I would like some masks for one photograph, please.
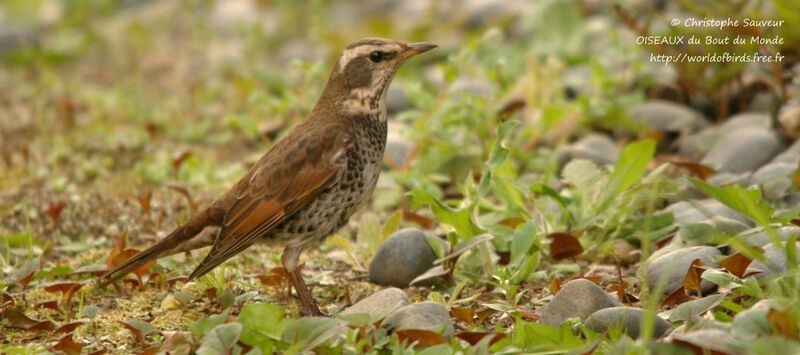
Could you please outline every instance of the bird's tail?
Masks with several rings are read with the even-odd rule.
[[[204,230],[201,228],[193,228],[184,224],[176,229],[171,233],[150,247],[140,252],[108,271],[97,280],[97,286],[103,287],[123,277],[146,263],[159,258],[177,253],[202,247],[208,245],[208,243],[198,243],[191,240]]]

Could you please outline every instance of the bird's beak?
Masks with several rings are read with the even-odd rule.
[[[401,60],[405,60],[418,54],[428,51],[437,47],[437,45],[431,43],[422,42],[418,43],[413,43],[407,44],[408,48],[399,55]]]

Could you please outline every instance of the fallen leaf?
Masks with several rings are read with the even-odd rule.
[[[192,151],[187,149],[179,153],[172,161],[172,166],[173,172],[177,173],[180,168],[180,167],[186,160],[187,159],[193,155]]]
[[[4,307],[8,305],[13,306],[17,303],[16,302],[14,298],[10,293],[6,292],[2,292],[1,294],[0,292],[0,307]]]
[[[88,324],[89,322],[85,320],[77,320],[63,325],[57,328],[54,332],[54,334],[66,333],[70,333],[72,332],[77,328],[84,325]]]
[[[63,210],[66,206],[66,203],[62,202],[58,202],[48,206],[45,209],[45,213],[57,224],[60,220],[60,215]]]
[[[701,275],[704,270],[701,267],[703,264],[700,259],[696,259],[692,261],[692,262],[682,282],[682,286],[688,297],[689,296],[694,295],[698,296],[702,295],[701,284]]]
[[[450,270],[445,269],[442,265],[436,265],[421,275],[418,276],[413,280],[409,283],[412,286],[419,284],[436,279],[440,277],[446,276],[450,274]]]
[[[114,261],[118,254],[119,254],[124,250],[126,246],[127,230],[123,230],[110,250],[106,259],[106,265],[108,269],[112,268],[116,265]]]
[[[450,307],[450,315],[455,318],[462,322],[470,324],[473,322],[474,315],[474,311],[472,308],[464,307]]]
[[[137,196],[136,198],[142,208],[144,216],[145,215],[149,215],[151,209],[151,205],[152,191],[150,190],[146,190],[146,191]]]
[[[188,277],[186,276],[177,276],[169,278],[167,280],[168,287],[171,289],[173,286],[174,288],[175,283],[179,282],[183,282],[184,283],[188,282]]]
[[[38,303],[34,304],[33,307],[34,309],[39,308],[49,309],[58,311],[59,309],[58,305],[58,301],[54,300],[48,300],[50,301],[45,301]]]
[[[548,235],[547,237],[552,240],[549,253],[550,257],[556,260],[561,260],[579,255],[584,251],[578,239],[569,233],[558,232]]]
[[[742,278],[748,266],[751,264],[752,260],[747,257],[740,252],[737,252],[733,254],[722,259],[717,263],[730,273],[739,278]]]
[[[39,259],[35,259],[30,261],[21,267],[13,271],[10,278],[11,283],[17,284],[20,288],[25,289],[32,279],[33,275],[41,268],[41,264]]]
[[[539,314],[528,311],[527,310],[517,309],[517,310],[524,319],[531,322],[535,322],[539,320],[540,318]]]
[[[787,312],[783,312],[770,307],[767,317],[768,322],[771,324],[778,334],[789,339],[795,340],[799,338],[798,329],[798,325]]]
[[[403,219],[419,224],[423,229],[429,229],[435,224],[434,220],[430,218],[409,210],[405,209],[402,211]]]
[[[72,333],[69,333],[58,340],[50,344],[50,349],[70,355],[75,355],[80,354],[83,348],[82,344],[74,341],[72,338]]]
[[[661,304],[662,307],[666,307],[673,304],[679,303],[682,301],[689,299],[683,287],[679,287],[679,288],[675,290],[666,297],[664,299]]]
[[[132,320],[121,321],[117,321],[120,323],[127,329],[131,332],[138,341],[142,345],[146,344],[146,339],[147,335],[152,334],[158,332],[158,329],[149,323],[145,321],[137,319],[130,319]]]
[[[492,338],[489,343],[490,346],[506,337],[507,334],[495,332],[463,332],[456,334],[456,338],[457,337],[467,342],[471,345],[475,345],[487,336],[491,336]]]
[[[488,318],[492,315],[496,313],[496,311],[495,310],[488,307],[479,307],[475,312],[475,313],[477,317],[477,322],[480,324],[484,324]]]
[[[441,335],[435,332],[427,330],[412,329],[396,330],[394,333],[397,336],[401,343],[404,342],[408,344],[415,344],[416,347],[428,347],[436,345],[448,343],[447,339]]]
[[[552,295],[556,295],[560,290],[561,288],[561,284],[559,280],[555,278],[554,278],[549,285],[549,290]]]
[[[53,330],[55,327],[51,321],[47,320],[36,320],[28,317],[21,311],[15,307],[8,307],[0,312],[0,322],[9,328],[15,328],[29,330]]]
[[[56,282],[45,285],[43,287],[46,292],[52,293],[61,292],[62,294],[60,302],[61,307],[64,307],[68,314],[71,312],[71,299],[75,292],[83,286],[86,282],[80,282],[69,281],[65,282]]]
[[[705,181],[711,176],[715,174],[714,169],[700,163],[691,161],[676,159],[666,158],[668,159],[660,159],[660,161],[669,163],[687,171],[693,176],[694,176],[701,180]]]

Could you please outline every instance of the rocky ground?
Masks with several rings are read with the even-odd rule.
[[[671,18],[703,17],[707,8],[685,8],[671,1],[615,7],[598,0],[532,3],[482,0],[459,2],[319,2],[302,9],[280,1],[171,2],[153,0],[64,5],[56,1],[0,4],[0,154],[0,293],[0,353],[296,353],[425,352],[580,353],[800,353],[800,301],[797,245],[800,234],[800,67],[798,63],[800,23],[792,22],[793,4],[775,0],[746,8],[714,7],[719,16],[787,19],[779,29],[749,29],[787,38],[785,45],[751,49],[785,53],[788,59],[776,64],[665,64],[648,61],[652,53],[669,54],[688,48],[636,46],[638,34],[707,35],[704,29],[665,26]],[[389,92],[390,130],[383,175],[370,203],[338,233],[302,256],[304,275],[327,318],[300,318],[277,249],[256,245],[195,282],[185,279],[206,251],[164,258],[111,287],[98,290],[90,280],[167,233],[236,180],[276,140],[310,111],[340,47],[366,35],[435,42],[441,47],[401,69]],[[744,49],[699,46],[698,52]]]

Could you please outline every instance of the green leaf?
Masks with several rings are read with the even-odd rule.
[[[243,328],[242,324],[238,323],[226,323],[217,326],[208,333],[199,349],[197,350],[197,354],[202,355],[227,354],[233,353],[234,348],[242,332]]]
[[[471,215],[471,209],[465,208],[453,208],[444,204],[424,190],[419,189],[415,189],[407,194],[410,199],[410,204],[412,209],[418,208],[422,205],[429,205],[434,215],[439,222],[452,226],[458,233],[461,238],[468,238],[485,232],[473,222]]]
[[[287,320],[285,329],[282,337],[283,341],[292,345],[291,350],[298,352],[304,352],[310,350],[336,335],[340,329],[346,326],[347,322],[339,319],[314,317],[303,317],[305,318]]]
[[[224,323],[228,316],[228,310],[226,310],[220,314],[210,316],[206,318],[199,319],[190,326],[190,330],[196,339],[200,339],[208,332],[215,327]]]
[[[733,184],[722,187],[715,186],[695,178],[690,177],[689,180],[697,189],[739,213],[749,218],[762,227],[767,228],[770,222],[775,210],[762,198],[761,191],[757,188],[746,189],[737,184]]]
[[[610,197],[614,197],[638,181],[642,175],[646,172],[647,165],[654,155],[656,146],[656,142],[650,139],[646,139],[628,144],[625,148],[623,148],[615,165],[614,170],[610,175],[607,190]]]
[[[388,236],[397,231],[399,227],[402,220],[402,210],[397,210],[390,216],[386,219],[381,229],[380,235],[381,237],[381,241],[384,241]]]
[[[526,256],[530,255],[532,252],[537,253],[532,248],[537,240],[536,235],[536,225],[531,219],[526,222],[519,227],[518,227],[512,236],[510,254],[509,266],[518,266]]]
[[[285,327],[284,315],[285,311],[282,307],[268,303],[252,303],[244,306],[236,320],[244,326],[244,330],[241,336],[241,341],[248,345],[260,347],[264,354],[272,353],[272,348],[275,341],[280,341]]]
[[[505,162],[509,154],[509,151],[507,145],[507,138],[512,129],[518,126],[519,122],[515,120],[509,120],[502,123],[497,129],[497,136],[496,138],[488,159],[485,166],[490,169],[498,167]]]

